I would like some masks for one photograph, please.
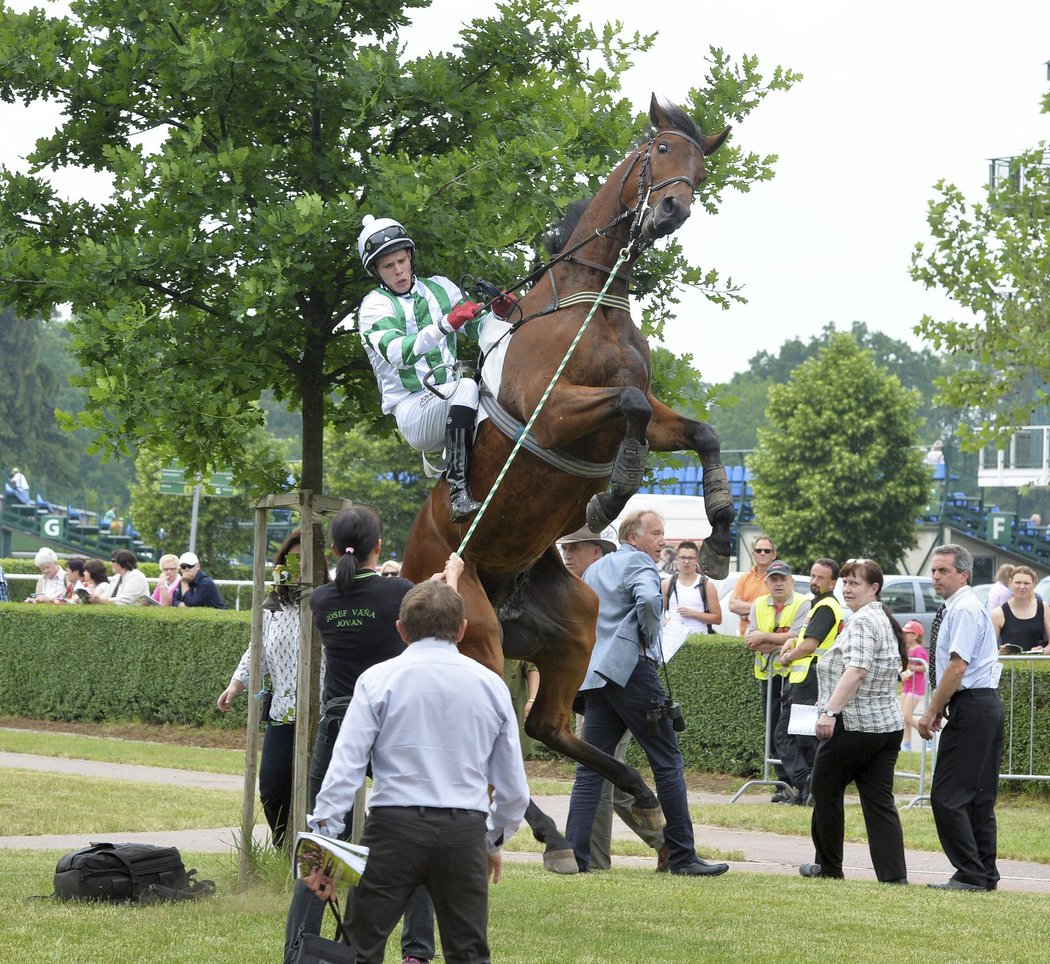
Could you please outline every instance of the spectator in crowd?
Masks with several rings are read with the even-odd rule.
[[[8,602],[10,601],[8,584],[2,566],[0,566],[0,602]]]
[[[666,822],[664,837],[669,851],[670,873],[687,876],[713,876],[727,872],[727,864],[705,862],[697,856],[685,785],[684,762],[668,710],[666,694],[657,672],[663,606],[659,571],[656,564],[663,546],[663,518],[649,509],[629,513],[619,528],[620,548],[589,566],[582,578],[598,596],[599,606],[596,641],[582,689],[585,740],[610,755],[628,729],[645,752],[653,772],[656,791]],[[602,776],[582,763],[577,765],[565,835],[574,850],[581,873],[590,868],[590,839],[603,781]],[[657,721],[648,719],[654,706],[661,710]]]
[[[100,528],[108,531],[110,527],[117,519],[117,506],[111,506],[104,514],[100,522]]]
[[[176,607],[204,607],[225,609],[226,606],[213,579],[201,570],[199,559],[194,552],[185,552],[179,558],[180,582],[172,597],[172,605]]]
[[[1044,654],[1050,635],[1050,607],[1035,595],[1036,573],[1027,565],[1019,565],[1013,569],[1010,579],[1011,598],[991,612],[991,619],[999,644],[999,654],[1004,655],[1013,655],[1024,652]]]
[[[71,557],[66,561],[65,574],[65,593],[55,602],[66,603],[75,602],[77,588],[84,588],[82,578],[85,561],[82,557]]]
[[[524,721],[534,705],[539,685],[539,672],[530,661],[518,659],[506,659],[504,663],[503,677],[511,696],[512,704],[518,724],[518,733],[523,759],[527,760],[532,758],[534,751],[534,740],[524,732]]]
[[[19,467],[14,467],[10,476],[9,483],[17,492],[24,502],[29,500],[29,484],[25,476],[21,471]]]
[[[498,678],[455,648],[466,629],[462,599],[454,589],[463,561],[453,554],[445,567],[446,585],[432,580],[411,588],[402,601],[397,627],[408,648],[402,655],[362,672],[309,823],[315,831],[332,835],[341,831],[343,815],[371,765],[373,791],[362,843],[370,849],[368,862],[349,903],[349,935],[361,964],[382,964],[387,937],[415,891],[425,884],[433,899],[441,934],[443,959],[453,964],[472,964],[491,960],[488,942],[488,877],[498,884],[501,874],[501,847],[521,822],[530,799],[509,694]],[[331,895],[331,883],[317,870],[307,882],[320,897]],[[457,705],[457,726],[448,726],[448,706]]]
[[[294,764],[296,698],[300,632],[299,605],[286,580],[277,583],[274,590],[277,598],[276,608],[263,608],[263,628],[262,676],[268,683],[268,693],[264,703],[265,730],[258,777],[260,799],[275,848],[283,847],[291,805]],[[217,699],[217,710],[227,714],[232,708],[233,702],[248,685],[251,648],[249,644],[227,686]],[[290,556],[299,556],[301,549],[301,532],[295,529],[286,539],[273,558],[274,566],[286,566]]]
[[[147,578],[138,567],[138,560],[130,550],[122,548],[114,551],[111,558],[115,579],[111,590],[105,598],[95,598],[95,602],[119,605],[132,605],[149,596],[150,592]]]
[[[180,583],[179,557],[172,554],[165,554],[160,557],[159,562],[160,575],[151,597],[162,606],[171,606],[174,594]]]
[[[361,674],[374,664],[395,658],[405,651],[405,643],[396,628],[401,602],[413,584],[399,576],[378,578],[383,531],[379,516],[367,506],[354,506],[337,512],[329,525],[329,539],[337,564],[335,581],[314,589],[309,600],[313,620],[322,638],[325,666],[322,682],[322,709],[309,768],[308,807],[313,809],[332,756],[334,746]],[[402,936],[403,958],[426,963],[435,956],[433,910],[425,888],[419,887],[408,904]],[[286,923],[285,961],[294,963],[302,934],[319,934],[324,907],[302,883],[296,883]],[[351,607],[361,618],[349,621],[344,617]],[[350,825],[349,813],[339,823]]]
[[[677,572],[676,557],[676,551],[674,547],[670,546],[666,546],[661,551],[659,563],[659,572],[669,575]]]
[[[870,854],[878,881],[889,884],[907,884],[903,834],[893,794],[893,779],[903,731],[903,719],[897,699],[898,674],[909,666],[903,630],[879,598],[884,579],[881,567],[870,559],[850,559],[841,568],[843,595],[853,615],[836,641],[817,665],[819,696],[816,735],[820,741],[810,785],[814,800],[811,829],[816,861],[800,866],[801,876],[843,878],[844,796],[846,787],[854,782],[860,796]]]
[[[811,707],[817,705],[818,693],[816,666],[838,636],[843,626],[843,612],[833,592],[839,573],[839,565],[835,560],[823,557],[813,561],[810,574],[810,600],[803,627],[797,636],[789,637],[784,643],[779,654],[780,664],[790,670],[782,685],[781,710],[775,732],[775,747],[796,791],[794,803],[807,806],[810,799],[809,783],[818,745],[817,737],[789,732],[792,710],[796,706]]]
[[[87,599],[78,596],[80,602],[95,601],[96,596],[102,599],[107,598],[111,590],[105,565],[100,559],[90,559],[85,562],[81,580],[87,595]]]
[[[974,563],[970,552],[955,543],[935,547],[930,568],[935,591],[945,602],[931,626],[930,651],[931,657],[930,680],[932,691],[926,711],[916,725],[921,737],[930,740],[935,732],[941,731],[931,789],[931,804],[941,846],[956,872],[946,883],[928,885],[937,889],[980,891],[996,889],[1000,877],[997,867],[997,830],[995,812],[1004,734],[1004,713],[997,686],[1001,672],[993,623],[969,584]]]
[[[924,632],[922,624],[915,620],[909,620],[903,627],[909,662],[909,667],[901,672],[901,709],[903,720],[903,737],[902,750],[911,751],[911,732],[916,709],[922,701],[926,693],[926,667],[929,661],[929,653],[922,644]]]
[[[607,870],[611,868],[612,817],[614,813],[641,839],[657,853],[657,869],[662,872],[668,870],[668,850],[662,831],[640,824],[633,815],[633,797],[607,780],[603,784],[590,838],[590,870]],[[591,564],[616,549],[616,544],[605,536],[612,533],[611,527],[599,535],[585,527],[558,540],[566,567],[581,579]],[[631,731],[627,729],[617,744],[612,755],[620,762],[625,762],[628,748],[632,738]],[[584,720],[582,714],[578,717],[577,732],[582,736]]]
[[[722,622],[722,611],[715,584],[698,568],[698,547],[693,541],[684,541],[678,545],[675,556],[676,571],[663,581],[662,591],[665,611],[668,622],[682,624],[691,629],[706,634],[714,631],[713,627]]]
[[[56,553],[50,547],[43,547],[35,554],[34,563],[41,571],[41,575],[36,584],[33,594],[26,598],[26,602],[33,603],[51,603],[65,595],[65,583],[64,576],[60,569]]]
[[[995,580],[989,591],[987,599],[987,608],[990,613],[1001,607],[1012,595],[1012,590],[1009,582],[1015,568],[1010,564],[1003,564],[997,569]]]
[[[931,465],[944,464],[943,441],[939,439],[932,444],[925,457],[926,464]]]
[[[379,571],[380,575],[385,577],[396,576],[400,575],[401,563],[393,559],[385,561]]]
[[[1042,527],[1042,522],[1040,514],[1036,513],[1032,513],[1028,521],[1029,525],[1035,529]]]
[[[581,578],[588,567],[606,554],[616,550],[616,544],[606,537],[606,532],[598,534],[585,527],[556,540],[566,568],[575,575]]]
[[[448,484],[452,522],[463,522],[481,507],[468,492],[469,465],[479,394],[475,379],[461,376],[457,368],[457,334],[478,337],[480,323],[475,321],[482,306],[466,300],[458,285],[443,276],[416,277],[415,245],[404,226],[394,219],[366,217],[357,243],[363,268],[380,283],[361,302],[358,318],[360,336],[382,393],[381,407],[384,414],[393,414],[407,443],[423,453],[445,450],[445,477]],[[507,317],[516,299],[505,294],[491,306],[497,318]],[[428,392],[423,386],[429,377],[441,388],[440,394]]]
[[[771,752],[775,749],[775,738],[781,714],[784,681],[790,671],[789,667],[781,663],[780,654],[788,637],[797,638],[804,628],[810,601],[795,591],[792,570],[786,562],[775,560],[765,567],[764,582],[768,591],[754,600],[749,611],[746,645],[754,654],[753,673],[760,682],[761,711],[766,721]],[[772,797],[772,803],[794,803],[801,788],[793,784],[790,774],[782,761],[775,765],[778,778],[788,788],[778,790]]]
[[[740,616],[738,635],[744,636],[747,632],[752,605],[759,596],[768,593],[765,578],[768,567],[777,557],[776,549],[772,540],[765,536],[758,536],[752,543],[752,556],[755,562],[751,569],[739,578],[730,596],[728,607],[732,613]]]

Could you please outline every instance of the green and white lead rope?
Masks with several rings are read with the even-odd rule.
[[[607,280],[575,337],[568,347],[562,360],[541,397],[535,410],[526,423],[506,461],[470,525],[457,550],[457,554],[461,556],[471,537],[487,509],[492,499],[540,414],[555,385],[580,341],[595,313],[602,302],[620,267],[630,257],[630,248],[623,248],[620,253],[620,257],[609,273]]]

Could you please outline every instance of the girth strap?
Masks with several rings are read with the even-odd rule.
[[[545,449],[536,442],[530,433],[522,439],[522,447],[534,455],[563,472],[581,478],[603,478],[611,475],[615,462],[599,463],[588,462],[560,449]],[[513,441],[518,441],[525,426],[504,410],[492,394],[483,388],[480,394],[480,404],[491,421],[502,433]]]

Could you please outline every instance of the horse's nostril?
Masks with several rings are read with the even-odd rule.
[[[679,209],[679,203],[677,199],[673,197],[666,197],[662,200],[661,204],[667,214],[673,214]]]

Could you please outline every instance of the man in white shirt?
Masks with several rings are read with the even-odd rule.
[[[443,957],[450,964],[482,964],[491,960],[487,938],[488,878],[498,883],[501,873],[501,846],[517,829],[529,800],[514,711],[507,688],[500,678],[455,648],[466,628],[462,600],[454,590],[463,562],[453,554],[444,572],[449,585],[435,580],[417,585],[403,597],[397,628],[408,647],[402,655],[373,666],[360,675],[309,823],[314,831],[335,837],[371,762],[373,782],[370,809],[361,843],[370,850],[366,868],[350,899],[348,931],[360,964],[382,964],[387,938],[418,885],[425,885],[432,899],[440,931]],[[303,881],[323,900],[332,895],[332,881],[319,870]]]

